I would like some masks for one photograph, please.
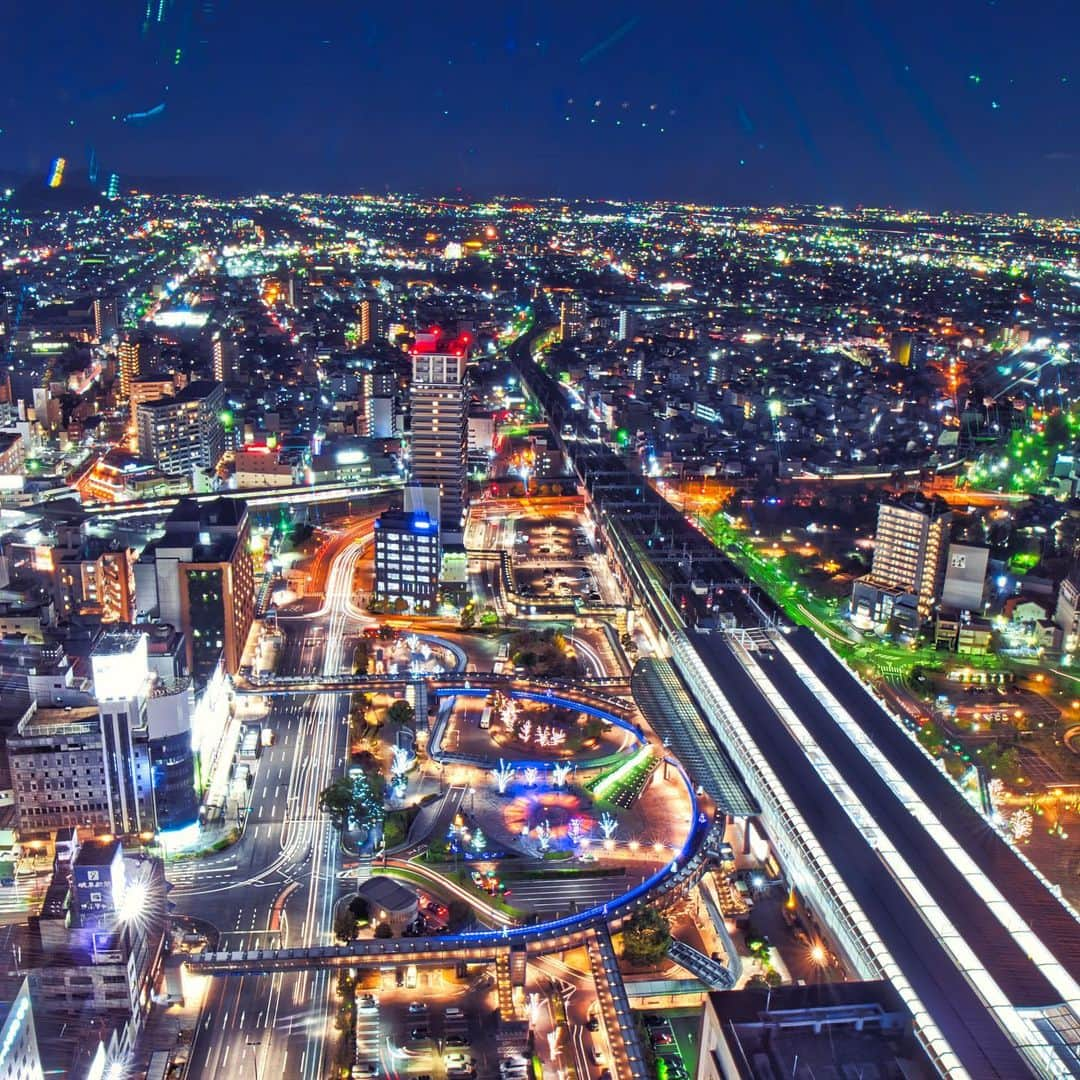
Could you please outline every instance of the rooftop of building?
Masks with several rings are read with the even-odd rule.
[[[85,841],[81,847],[75,861],[76,866],[104,866],[111,865],[121,848],[120,841],[113,837],[101,837]]]
[[[856,1075],[902,1075],[913,1078],[933,1076],[930,1063],[910,1034],[910,1016],[892,987],[884,981],[780,987],[771,991],[747,990],[710,994],[709,1007],[715,1013],[740,1077],[820,1077]]]
[[[139,409],[168,409],[184,404],[201,401],[210,396],[217,389],[223,385],[211,380],[195,380],[174,394],[151,402],[140,403]]]
[[[186,498],[180,500],[170,513],[165,523],[166,535],[171,529],[189,531],[193,529],[218,528],[239,528],[247,517],[247,509],[241,500],[220,497],[212,500],[202,501]]]
[[[142,472],[155,470],[156,466],[154,462],[126,449],[119,447],[111,447],[98,463],[97,468],[104,471],[124,473]]]
[[[410,911],[417,903],[417,896],[411,889],[390,878],[379,875],[371,878],[358,886],[357,893],[375,908],[390,911]]]
[[[395,509],[386,511],[377,518],[374,524],[375,530],[415,533],[436,534],[438,530],[438,523],[431,518],[427,511],[419,510],[408,511]]]
[[[433,327],[429,332],[416,334],[413,350],[414,355],[442,355],[459,357],[467,356],[474,340],[473,335],[467,332],[452,336],[445,334],[439,327]]]
[[[55,671],[65,666],[65,656],[61,646],[57,641],[48,640],[41,642],[28,641],[23,637],[0,637],[0,670],[8,672],[18,669],[30,673],[39,673],[47,671]]]
[[[19,728],[19,735],[23,737],[34,737],[59,728],[70,726],[77,726],[79,730],[85,730],[88,726],[96,727],[100,710],[96,703],[89,703],[85,705],[70,705],[59,708],[37,708]]]
[[[159,622],[146,627],[148,638],[148,655],[153,656],[161,656],[173,654],[181,646],[183,639],[183,633],[169,623]]]
[[[951,514],[951,506],[938,496],[927,497],[916,491],[908,491],[892,499],[885,501],[882,505],[895,506],[926,515],[932,518]]]
[[[142,630],[111,628],[102,632],[93,645],[91,652],[91,656],[112,656],[123,653],[130,653],[137,649],[145,636]]]

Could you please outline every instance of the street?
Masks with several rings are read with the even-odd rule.
[[[256,943],[330,942],[341,854],[336,833],[317,806],[319,794],[343,770],[347,748],[347,693],[272,700],[264,725],[275,731],[275,744],[264,751],[255,768],[243,835],[235,845],[220,854],[169,867],[177,913],[190,915],[219,928],[222,947],[241,949]],[[209,980],[191,1055],[190,1077],[232,1076],[250,1061],[253,1075],[323,1078],[333,1046],[333,979],[327,971]],[[352,603],[352,583],[360,546],[351,542],[341,546],[328,572],[324,607],[306,620],[280,620],[286,639],[280,671],[334,675],[349,669],[350,658],[342,654],[344,640],[358,613]]]

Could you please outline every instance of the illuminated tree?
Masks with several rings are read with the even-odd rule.
[[[1033,828],[1033,818],[1030,812],[1024,809],[1019,809],[1012,814],[1008,820],[1008,825],[1014,841],[1020,842],[1029,838]]]
[[[514,767],[500,758],[499,761],[499,767],[494,774],[498,792],[501,796],[506,793],[509,783],[512,781],[516,771]]]

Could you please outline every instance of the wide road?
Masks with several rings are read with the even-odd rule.
[[[264,752],[256,768],[244,835],[237,845],[218,855],[169,868],[177,911],[211,922],[222,931],[222,946],[231,950],[267,944],[330,943],[341,859],[337,835],[317,807],[319,793],[343,770],[347,751],[349,694],[310,696],[273,702],[266,724],[275,730],[276,744]],[[243,1074],[257,1064],[259,1075],[320,1080],[329,1073],[335,1048],[333,975],[319,971],[212,980],[207,992],[191,1054],[189,1076],[211,1078]],[[337,675],[351,666],[344,639],[359,626],[350,593],[360,544],[335,543],[336,554],[326,579],[326,603],[308,620],[280,620],[286,639],[280,670],[297,674]]]

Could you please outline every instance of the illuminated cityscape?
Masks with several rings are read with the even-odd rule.
[[[80,68],[58,104],[48,95],[1,131],[0,320],[0,1080],[263,1077],[374,1080],[717,1080],[735,1077],[1080,1077],[1080,209],[1062,174],[1076,155],[1046,148],[1026,187],[997,173],[972,195],[969,162],[998,164],[1010,107],[1037,90],[1076,128],[1060,46],[1047,43],[1046,87],[1022,64],[1008,81],[974,59],[947,93],[894,53],[895,75],[934,138],[941,197],[903,169],[871,110],[894,100],[860,69],[855,28],[830,43],[808,29],[832,90],[860,117],[845,142],[787,87],[810,53],[760,60],[771,89],[740,96],[711,181],[685,140],[712,124],[692,79],[725,80],[694,40],[667,56],[658,16],[582,13],[588,34],[510,11],[498,53],[480,58],[488,19],[431,11],[430,40],[401,46],[383,15],[333,25],[271,3],[281,26],[245,25],[241,64],[236,14],[208,0],[161,0],[98,46],[132,56],[124,81],[100,85]],[[363,99],[364,130],[342,135],[347,80],[380,63],[386,94]],[[437,110],[405,92],[408,65],[429,74]],[[264,97],[241,141],[227,118],[259,88]],[[280,101],[289,37],[290,57],[313,84]],[[1011,41],[997,11],[971,29],[974,42]],[[506,117],[495,116],[490,82],[508,67]],[[958,109],[994,116],[967,123],[963,148],[948,134]],[[966,206],[1055,205],[1058,211],[963,210]],[[771,37],[743,12],[741,42]],[[180,146],[204,179],[178,179]],[[650,78],[646,38],[671,87]],[[789,46],[802,15],[774,32]]]

